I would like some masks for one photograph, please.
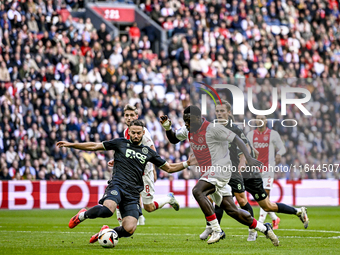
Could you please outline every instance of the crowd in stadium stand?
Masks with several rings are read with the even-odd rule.
[[[288,108],[286,119],[297,119],[299,123],[296,128],[285,128],[279,125],[273,125],[280,133],[288,152],[282,159],[282,166],[293,164],[328,164],[340,162],[340,23],[339,0],[320,1],[239,1],[235,0],[163,1],[140,1],[139,6],[156,22],[166,30],[171,42],[168,48],[157,55],[152,52],[153,37],[133,24],[129,30],[129,35],[112,38],[103,23],[97,31],[89,19],[74,19],[70,15],[65,22],[58,12],[62,6],[56,6],[54,1],[31,0],[23,1],[14,0],[0,3],[0,178],[6,180],[22,180],[110,179],[112,169],[107,167],[107,161],[113,157],[113,152],[85,152],[56,147],[55,143],[60,140],[85,142],[90,141],[98,142],[122,136],[125,128],[122,109],[127,104],[136,105],[154,139],[157,150],[167,160],[177,162],[187,158],[190,143],[186,142],[174,146],[169,144],[158,120],[159,115],[168,114],[176,129],[183,125],[181,118],[183,109],[190,104],[190,93],[196,80],[212,83],[225,82],[237,84],[246,92],[250,87],[258,93],[253,97],[255,109],[269,109],[272,101],[271,88],[280,79],[292,86],[308,88],[312,95],[308,108],[314,116],[303,116],[298,108]],[[283,172],[277,173],[277,178],[297,179],[302,178],[339,178],[339,173],[330,172]],[[197,178],[200,174],[187,170],[170,176],[158,170],[158,178]],[[67,8],[84,8],[83,1],[65,1]],[[282,119],[278,110],[270,117]],[[246,120],[254,118],[249,111],[246,116]]]

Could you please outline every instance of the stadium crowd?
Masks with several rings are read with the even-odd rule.
[[[180,1],[141,1],[140,7],[167,31],[170,42],[168,49],[155,54],[151,50],[154,39],[150,34],[144,33],[134,24],[129,30],[129,36],[111,38],[103,23],[97,31],[89,19],[74,19],[70,15],[65,21],[59,13],[62,1],[51,1],[34,0],[22,1],[15,0],[1,2],[0,10],[0,178],[5,180],[16,179],[40,180],[93,179],[109,179],[112,171],[106,164],[113,156],[112,152],[84,152],[56,148],[55,143],[60,140],[85,142],[92,141],[97,142],[123,136],[125,127],[122,109],[128,103],[137,106],[153,137],[158,152],[168,161],[181,161],[188,155],[189,143],[185,142],[175,146],[168,144],[158,118],[162,114],[168,114],[176,128],[182,125],[182,110],[190,104],[190,96],[198,94],[194,81],[202,81],[210,83],[225,82],[238,85],[246,94],[249,87],[257,92],[253,98],[255,109],[269,109],[272,101],[271,87],[283,84],[307,88],[313,96],[307,106],[313,116],[303,116],[298,108],[288,108],[286,119],[298,119],[298,127],[285,128],[275,123],[274,128],[280,133],[288,152],[282,158],[282,166],[293,164],[327,164],[340,162],[340,84],[339,80],[340,48],[340,19],[339,4],[338,0],[318,1],[236,1],[218,0]],[[339,173],[330,172],[282,172],[275,177],[288,179],[311,178],[339,178]],[[197,178],[199,174],[189,170],[169,177],[165,172],[158,171],[158,178]],[[69,7],[83,7],[73,1],[65,1]],[[278,109],[271,117],[281,119]],[[246,120],[254,118],[248,110]]]

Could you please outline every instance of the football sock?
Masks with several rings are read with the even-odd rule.
[[[157,203],[155,200],[154,203],[156,210],[161,208],[166,204],[170,203],[171,197],[167,196],[163,197],[159,199],[158,199]]]
[[[298,210],[293,207],[287,205],[283,203],[276,203],[278,207],[278,213],[293,214],[298,214]]]
[[[216,205],[215,206],[215,211],[216,217],[218,221],[219,225],[223,216],[224,210],[220,207]]]
[[[267,215],[267,212],[265,211],[261,208],[260,209],[260,213],[259,222],[264,223],[265,220]]]
[[[247,204],[245,206],[241,206],[242,209],[247,211],[252,215],[250,216],[254,217],[253,210],[250,204],[249,203],[248,201]]]
[[[93,219],[99,217],[104,218],[111,217],[113,214],[110,209],[109,209],[105,206],[101,205],[97,205],[91,208],[87,211],[79,215],[79,218],[81,221],[88,218]]]
[[[214,214],[210,216],[206,216],[206,219],[209,224],[210,222],[211,227],[213,231],[221,232],[222,231],[218,222],[217,217],[216,219],[216,215],[214,212]]]
[[[117,219],[120,225],[121,225],[122,221],[122,217],[119,209],[117,206],[116,211],[116,213]]]
[[[125,230],[123,226],[120,226],[113,229],[117,232],[119,238],[124,237],[129,237],[133,235],[131,234]]]
[[[258,221],[254,218],[253,220],[253,224],[252,222],[251,226],[249,226],[250,229],[254,229],[263,233],[267,230],[267,227],[262,223]]]
[[[297,212],[296,211],[296,215],[300,215],[302,211],[301,212],[301,208],[295,208]]]
[[[277,218],[278,218],[276,214],[274,212],[270,212],[268,213],[270,217],[274,222]]]

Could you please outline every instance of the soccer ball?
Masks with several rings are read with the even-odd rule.
[[[98,241],[101,246],[105,248],[111,248],[115,247],[118,243],[118,235],[116,231],[112,229],[104,229],[104,230],[100,232],[98,237]]]

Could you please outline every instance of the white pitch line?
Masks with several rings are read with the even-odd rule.
[[[334,231],[322,230],[302,229],[278,229],[274,231],[282,230],[283,231],[293,231],[306,232],[310,232],[325,233],[333,233],[340,234],[340,231]]]

